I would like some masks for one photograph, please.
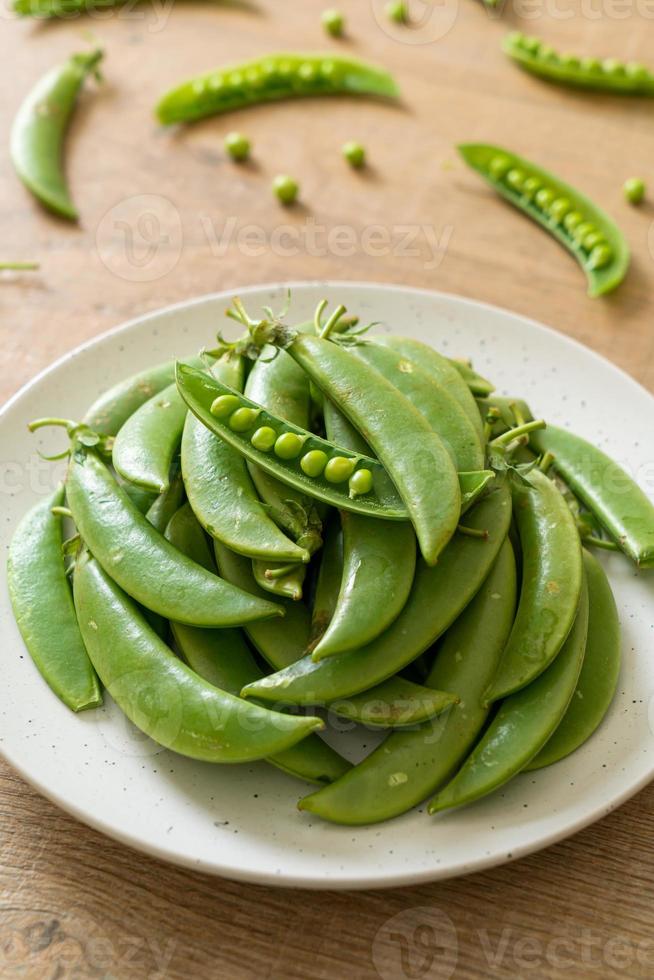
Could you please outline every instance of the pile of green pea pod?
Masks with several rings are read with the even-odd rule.
[[[66,483],[26,515],[13,536],[8,579],[16,620],[34,662],[56,695],[74,712],[101,705],[103,686],[136,726],[171,751],[209,762],[236,763],[261,759],[317,787],[298,807],[340,824],[365,824],[395,817],[431,797],[430,813],[465,804],[486,795],[522,771],[556,763],[584,743],[598,727],[613,698],[621,662],[618,615],[608,579],[589,548],[619,549],[641,568],[654,567],[654,506],[633,481],[602,452],[567,431],[545,426],[521,400],[500,397],[471,367],[406,336],[369,336],[341,306],[326,318],[323,302],[312,323],[291,327],[269,309],[255,320],[237,300],[229,314],[246,328],[243,337],[192,360],[160,365],[120,383],[91,406],[82,421],[42,418],[30,426],[64,425],[70,440]],[[331,716],[387,732],[379,747],[354,766],[319,734]],[[74,534],[63,542],[63,522],[74,523]]]

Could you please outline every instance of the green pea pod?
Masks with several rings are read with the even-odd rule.
[[[488,692],[489,700],[494,701],[513,693],[531,682],[550,665],[559,653],[577,614],[583,579],[582,548],[574,519],[564,499],[553,482],[539,470],[534,470],[527,476],[528,482],[515,482],[513,488],[513,506],[521,543],[522,561],[522,589],[515,622],[497,674]]]
[[[63,703],[76,712],[95,707],[102,703],[102,696],[96,675],[87,654],[78,625],[63,560],[61,518],[52,513],[52,508],[63,505],[64,490],[62,485],[54,493],[30,510],[17,527],[11,541],[8,560],[8,587],[14,615],[25,644],[38,670],[51,689]]]
[[[245,388],[246,396],[266,409],[269,413],[305,430],[312,428],[311,421],[313,412],[312,399],[309,380],[303,370],[297,366],[290,356],[273,348],[265,348],[250,370]],[[279,481],[252,462],[248,462],[247,466],[257,491],[271,518],[295,538],[312,554],[322,545],[321,532],[320,506],[299,490]],[[313,330],[313,324],[306,324],[298,328],[305,331]]]
[[[432,347],[412,338],[381,335],[373,338],[375,343],[389,347],[427,373],[458,402],[460,406],[466,413],[476,432],[481,445],[483,445],[483,429],[475,403],[474,398],[460,372],[451,362]]]
[[[180,393],[193,413],[208,428],[252,462],[279,480],[314,498],[348,510],[391,519],[406,520],[407,512],[388,474],[379,461],[360,457],[334,446],[327,441],[270,414],[266,410],[210,376],[180,363],[177,369],[177,382]],[[365,495],[358,495],[348,488],[355,471],[371,474],[372,486]],[[316,476],[307,475],[302,466],[308,455],[315,452],[321,454],[323,471]],[[292,436],[295,441],[295,456],[283,459],[278,453],[278,442],[286,436]],[[328,467],[331,462],[340,462],[347,471],[345,479],[338,483],[330,482]],[[261,429],[272,432],[269,448],[258,449],[253,443]],[[216,412],[224,403],[232,414],[224,420],[216,416]],[[240,412],[246,413],[247,430],[239,431],[236,426],[241,424]],[[235,401],[221,403],[220,399],[235,399]]]
[[[156,113],[160,123],[169,124],[193,121],[211,115],[241,109],[248,106],[293,98],[348,94],[392,99],[398,97],[399,91],[392,77],[384,70],[352,59],[333,54],[313,54],[281,53],[267,55],[263,58],[214,70],[181,84],[164,95],[156,107]]]
[[[308,561],[308,551],[291,541],[276,525],[258,498],[242,454],[218,437],[189,411],[186,420],[182,441],[182,468],[187,495],[198,520],[209,533],[227,546],[244,554],[267,561]],[[240,391],[243,383],[241,358],[223,357],[212,368],[213,375]]]
[[[561,722],[540,752],[524,769],[531,771],[548,766],[568,756],[588,740],[601,723],[613,699],[620,672],[620,627],[616,603],[607,577],[601,565],[588,551],[584,551],[584,563],[589,595],[589,617],[585,656],[583,665],[572,700]]]
[[[158,743],[185,756],[210,762],[235,763],[255,760],[287,749],[324,725],[318,718],[285,715],[247,704],[204,681],[177,658],[150,628],[133,602],[106,573],[98,563],[85,552],[78,560],[74,578],[75,604],[82,634],[91,660],[111,696],[134,724]]]
[[[484,464],[484,454],[478,438],[478,431],[461,405],[449,391],[415,363],[392,348],[373,343],[360,343],[352,348],[355,355],[382,374],[400,391],[425,418],[434,432],[438,434],[446,447],[454,464],[459,471],[471,471],[483,469]]]
[[[155,530],[118,485],[96,453],[75,441],[68,470],[67,499],[80,535],[105,570],[130,596],[149,609],[169,619],[197,626],[210,627],[237,625],[253,619],[260,619],[284,614],[278,606],[247,595],[203,569],[179,553]]]
[[[365,467],[373,476],[374,495],[381,500],[380,469],[387,472],[400,495],[414,525],[423,556],[429,564],[434,564],[455,530],[458,523],[461,501],[457,474],[442,441],[419,412],[383,375],[354,357],[351,352],[324,336],[315,336],[276,328],[275,324],[269,324],[271,342],[283,346],[326,396],[334,401],[371,446],[380,461],[365,459]],[[390,507],[378,508],[365,511],[368,515],[399,519]],[[341,508],[354,510],[341,502],[333,501]]]
[[[628,244],[617,226],[607,214],[581,193],[537,165],[503,148],[482,144],[461,144],[458,149],[465,162],[491,184],[499,194],[546,230],[576,258],[586,274],[589,296],[596,297],[615,289],[623,279],[629,266],[630,256]]]
[[[76,54],[46,74],[35,86],[21,105],[12,126],[10,141],[11,158],[17,173],[24,184],[41,203],[60,216],[74,221],[78,220],[78,213],[71,199],[63,169],[63,148],[67,127],[81,89],[88,75],[95,72],[103,56],[102,50],[95,50],[88,53]]]
[[[565,430],[548,426],[547,430],[533,434],[532,444],[538,452],[550,451],[555,455],[554,467],[575,494],[600,522],[623,552],[642,568],[654,567],[654,505],[628,474],[597,447]]]
[[[399,724],[408,725],[420,720],[427,714],[436,713],[453,700],[451,695],[412,691],[414,696],[407,700],[407,689],[402,678],[390,677],[380,684],[347,695],[347,704],[341,701],[329,707],[334,714],[374,727]],[[275,669],[280,670],[298,661],[307,649],[311,634],[311,623],[308,610],[303,604],[285,602],[286,613],[283,630],[276,629],[274,621],[247,624],[245,628],[248,636],[258,651]],[[218,541],[214,545],[220,573],[229,581],[256,595],[260,593],[253,577],[251,567],[247,560],[225,549]],[[289,703],[283,694],[279,696],[278,703]]]
[[[175,363],[170,361],[134,375],[119,383],[103,394],[89,407],[82,421],[96,432],[114,437],[130,416],[146,402],[175,381]]]
[[[430,803],[429,812],[433,813],[475,801],[503,785],[524,768],[535,757],[555,731],[570,704],[583,665],[588,623],[588,590],[584,579],[581,597],[575,623],[559,655],[549,668],[530,684],[504,701],[479,742],[454,778]]]
[[[148,512],[158,500],[158,495],[154,494],[150,491],[132,484],[126,481],[119,480],[120,484],[138,509],[143,514],[147,514]]]
[[[113,447],[112,460],[115,469],[124,479],[157,493],[163,493],[168,488],[169,474],[174,457],[178,453],[187,412],[187,407],[177,390],[177,385],[173,383],[144,404],[126,421],[119,431]]]
[[[447,358],[449,362],[458,372],[466,383],[471,392],[475,398],[486,397],[495,391],[495,386],[489,381],[475,371],[470,363],[466,361],[453,358]]]
[[[486,541],[458,534],[442,554],[437,565],[432,568],[419,560],[411,593],[404,609],[386,632],[362,649],[315,662],[310,655],[244,689],[244,694],[268,701],[281,701],[293,704],[324,704],[369,689],[401,670],[433,644],[460,614],[480,588],[494,561],[507,534],[511,516],[510,498],[505,485],[501,486],[482,500],[469,515],[467,522],[472,528],[489,531]]]
[[[168,489],[156,498],[146,513],[147,520],[160,534],[164,533],[170,521],[182,505],[184,498],[184,485],[181,473],[178,471],[171,479]]]
[[[523,69],[548,81],[567,86],[621,95],[654,96],[654,74],[641,64],[634,62],[625,63],[612,58],[602,60],[570,54],[561,54],[536,38],[519,32],[510,32],[503,41],[503,51]]]
[[[71,18],[74,14],[90,12],[97,10],[101,11],[127,5],[128,0],[13,0],[12,10],[20,16],[42,19],[61,18]]]
[[[252,564],[254,576],[257,583],[262,589],[276,596],[282,596],[297,601],[301,600],[303,596],[303,586],[306,575],[307,568],[305,564],[272,563],[259,560],[254,560]]]
[[[239,629],[208,630],[172,623],[174,639],[184,660],[202,679],[230,694],[237,695],[245,684],[261,676],[261,672]],[[350,764],[315,734],[311,734],[299,744],[271,757],[266,760],[289,774],[310,782],[321,784],[337,779],[350,768]],[[204,535],[189,506],[185,505],[173,516],[166,530],[166,538],[188,557],[212,572],[215,566]]]
[[[336,514],[327,524],[324,545],[322,550],[311,614],[311,627],[307,650],[311,652],[321,639],[332,620],[337,603],[343,576],[343,538],[340,519]]]
[[[470,750],[488,717],[489,709],[484,700],[485,689],[492,678],[512,626],[516,599],[516,570],[510,542],[505,540],[491,571],[476,596],[449,630],[438,650],[435,662],[426,682],[427,687],[456,691],[461,701],[435,724],[425,724],[416,730],[389,734],[383,743],[343,777],[329,787],[301,800],[298,807],[316,814],[324,819],[343,824],[357,825],[380,822],[405,812],[420,803],[451,777]]]

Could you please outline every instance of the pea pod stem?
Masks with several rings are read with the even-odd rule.
[[[39,269],[39,263],[26,261],[22,262],[0,261],[0,271],[34,271]]]

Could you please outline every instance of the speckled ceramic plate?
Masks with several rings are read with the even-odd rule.
[[[291,886],[354,888],[393,886],[452,876],[498,864],[547,845],[599,819],[647,783],[654,774],[651,696],[654,691],[653,624],[654,575],[638,575],[626,560],[613,555],[604,561],[615,589],[624,631],[624,664],[617,697],[601,729],[579,752],[548,770],[516,778],[508,787],[471,807],[432,818],[420,809],[386,824],[360,829],[331,826],[296,810],[295,803],[307,788],[266,764],[223,767],[194,762],[169,753],[132,730],[108,699],[104,708],[75,717],[47,689],[29,659],[11,615],[2,561],[0,727],[2,753],[12,766],[44,794],[83,821],[132,846],[175,863],[242,880]],[[654,497],[654,398],[611,364],[566,337],[511,313],[454,297],[400,288],[352,284],[298,284],[293,287],[292,317],[308,318],[323,295],[387,329],[415,336],[453,355],[472,357],[478,370],[494,379],[500,392],[524,395],[536,411],[598,443],[628,468]],[[213,338],[231,295],[209,296],[140,318],[68,355],[22,390],[0,413],[0,483],[3,499],[1,540],[4,554],[17,519],[53,484],[55,468],[39,460],[35,450],[61,447],[61,432],[28,436],[25,423],[44,413],[78,417],[97,394],[125,376],[168,357],[194,352]],[[282,304],[282,288],[264,287],[242,291],[250,308]],[[352,757],[362,750],[361,741],[348,736],[339,744]]]

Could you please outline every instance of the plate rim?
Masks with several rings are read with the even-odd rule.
[[[565,826],[554,829],[525,844],[516,844],[509,855],[503,850],[462,862],[454,869],[436,865],[423,869],[379,875],[349,877],[345,874],[301,874],[290,872],[282,875],[247,869],[215,860],[194,859],[171,851],[107,823],[41,783],[39,778],[12,758],[12,752],[1,742],[0,757],[32,787],[47,799],[85,825],[137,851],[170,864],[244,883],[290,888],[349,891],[395,888],[452,879],[516,861],[572,836],[608,815],[637,794],[654,779],[654,760],[635,782],[626,787],[605,805],[577,818]],[[323,287],[327,290],[350,289],[371,289],[439,300],[520,320],[539,333],[556,338],[616,373],[637,392],[654,403],[654,395],[621,367],[580,341],[527,315],[483,301],[440,290],[366,280],[307,279],[284,282],[273,281],[211,292],[164,306],[133,317],[83,342],[60,356],[23,385],[0,406],[0,426],[9,411],[43,380],[82,353],[122,334],[140,329],[150,320],[211,302],[220,302],[234,295],[244,296],[264,291],[295,290]]]

